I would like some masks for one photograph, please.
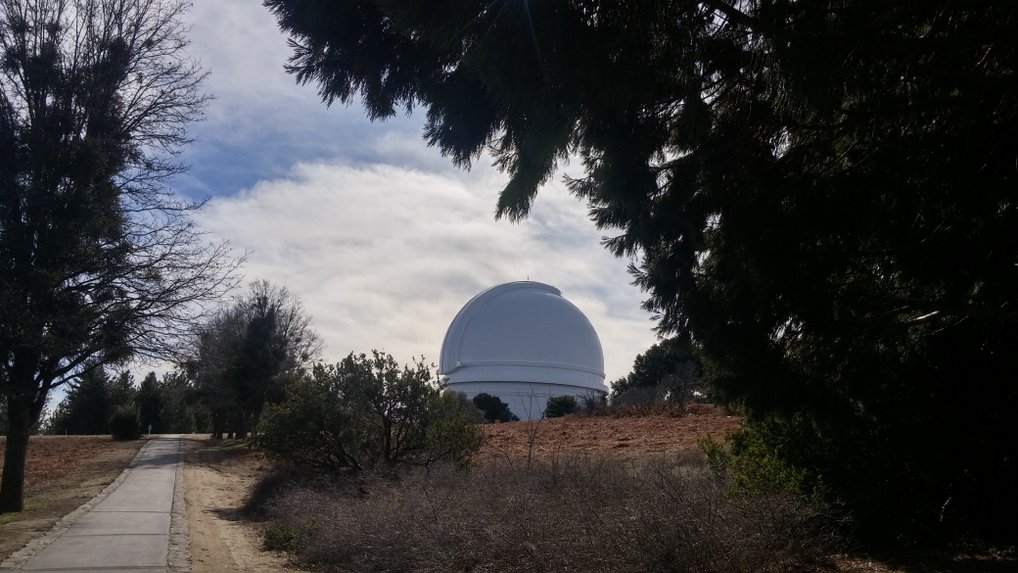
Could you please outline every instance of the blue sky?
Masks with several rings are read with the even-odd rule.
[[[436,362],[446,328],[460,307],[479,291],[499,283],[527,278],[555,285],[588,316],[603,341],[608,382],[629,372],[634,357],[655,342],[650,315],[639,308],[642,296],[625,269],[629,261],[611,257],[600,244],[601,234],[586,217],[586,207],[567,193],[558,176],[541,191],[529,219],[519,224],[493,220],[497,193],[506,179],[483,158],[469,171],[459,169],[422,142],[422,114],[371,123],[358,105],[322,105],[315,86],[299,86],[282,70],[290,50],[268,11],[252,0],[197,1],[190,13],[192,54],[211,72],[205,87],[214,97],[202,122],[192,126],[193,142],[181,157],[192,169],[173,183],[178,194],[213,199],[196,221],[213,239],[228,239],[239,254],[246,251],[245,280],[265,279],[287,287],[303,301],[326,345],[323,358],[334,362],[351,351],[387,350],[402,362],[419,355]],[[562,172],[581,175],[576,163]]]

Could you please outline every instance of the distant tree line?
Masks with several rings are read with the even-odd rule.
[[[483,392],[476,395],[472,400],[473,404],[483,413],[484,420],[488,422],[501,422],[518,421],[519,419],[510,409],[507,403],[504,402],[499,398]]]
[[[655,344],[635,358],[631,373],[611,383],[611,399],[613,404],[619,405],[636,404],[657,401],[668,401],[681,404],[689,400],[707,399],[708,388],[703,382],[703,367],[699,354],[687,337],[672,337]]]
[[[135,424],[141,432],[164,433],[188,433],[209,431],[210,417],[206,408],[199,402],[197,393],[181,371],[164,374],[161,380],[151,371],[138,386],[129,371],[113,376],[107,375],[104,368],[96,368],[84,375],[75,383],[70,384],[65,398],[52,412],[42,427],[43,433],[58,435],[95,435],[111,433],[111,421],[118,412],[126,413],[135,419]]]

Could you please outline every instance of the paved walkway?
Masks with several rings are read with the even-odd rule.
[[[20,570],[73,572],[96,571],[138,572],[169,571],[171,520],[180,454],[180,435],[161,435],[149,440],[132,462],[125,479],[101,501],[74,522],[70,527],[21,566]]]

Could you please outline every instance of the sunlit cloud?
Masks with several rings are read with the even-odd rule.
[[[291,51],[272,16],[257,2],[240,0],[195,3],[190,15],[191,54],[211,72],[205,87],[215,96],[203,121],[190,130],[195,141],[182,155],[192,171],[174,183],[181,195],[213,198],[197,222],[214,239],[228,240],[240,252],[249,252],[244,270],[247,280],[265,279],[284,286],[300,297],[326,343],[325,360],[337,360],[351,351],[386,350],[401,360],[422,355],[435,362],[447,326],[461,306],[479,291],[502,282],[530,279],[554,284],[589,317],[602,338],[609,381],[627,373],[635,356],[655,341],[649,314],[640,309],[641,296],[626,271],[626,262],[606,253],[583,205],[567,193],[559,179],[541,191],[530,218],[519,224],[494,220],[494,208],[505,179],[484,157],[470,170],[459,169],[422,141],[423,118],[418,115],[371,123],[359,104],[324,106],[313,86],[299,86],[283,69]]]
[[[506,181],[484,157],[470,170],[459,169],[421,141],[423,118],[418,114],[371,123],[359,104],[324,106],[313,86],[299,86],[283,69],[290,51],[271,14],[255,0],[196,1],[189,18],[192,55],[211,72],[204,87],[214,96],[203,121],[191,126],[193,141],[180,157],[192,170],[171,183],[182,196],[212,198],[196,222],[214,240],[229,240],[238,253],[249,252],[244,271],[247,281],[265,279],[285,287],[302,299],[326,345],[323,359],[335,362],[348,353],[384,349],[403,362],[419,355],[437,363],[444,332],[460,307],[479,291],[503,282],[530,279],[553,284],[588,316],[603,341],[608,382],[629,372],[634,357],[656,341],[649,314],[640,309],[641,294],[631,283],[626,263],[606,253],[583,205],[565,191],[560,177],[540,192],[530,217],[519,224],[493,220],[497,194]],[[168,372],[168,364],[137,364],[132,368],[138,381],[148,371]],[[52,396],[51,405],[64,397],[60,390]]]
[[[194,141],[185,151],[181,159],[191,166],[191,173],[178,180],[177,187],[180,192],[194,196],[229,194],[251,186],[261,179],[284,176],[296,161],[341,160],[350,163],[370,164],[382,159],[376,140],[420,140],[421,121],[401,116],[382,123],[370,122],[360,106],[338,104],[328,108],[322,103],[314,85],[300,86],[284,69],[290,50],[272,15],[257,2],[242,0],[217,0],[213,2],[196,2],[188,15],[191,43],[189,53],[210,73],[203,87],[215,98],[208,107],[204,121],[194,124],[189,132]]]
[[[491,214],[501,174],[480,166],[467,179],[384,164],[364,166],[304,162],[285,178],[263,181],[248,190],[215,201],[200,220],[203,228],[249,252],[246,268],[249,278],[264,278],[286,286],[301,298],[327,343],[326,358],[333,361],[350,352],[381,348],[403,360],[422,355],[436,361],[445,329],[461,306],[480,290],[503,282],[530,279],[554,284],[591,319],[603,342],[609,380],[626,374],[635,355],[653,343],[652,323],[639,306],[641,296],[626,272],[626,261],[613,258],[599,244],[599,235],[585,216],[585,208],[557,184],[550,185],[538,199],[532,217],[518,225],[494,220]]]

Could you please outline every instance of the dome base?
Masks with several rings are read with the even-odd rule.
[[[510,410],[521,420],[541,419],[549,397],[566,395],[575,397],[579,401],[592,395],[604,395],[608,391],[582,386],[526,382],[492,381],[469,381],[467,382],[451,382],[446,384],[447,388],[457,392],[463,392],[470,400],[482,392],[497,397],[508,404]]]

